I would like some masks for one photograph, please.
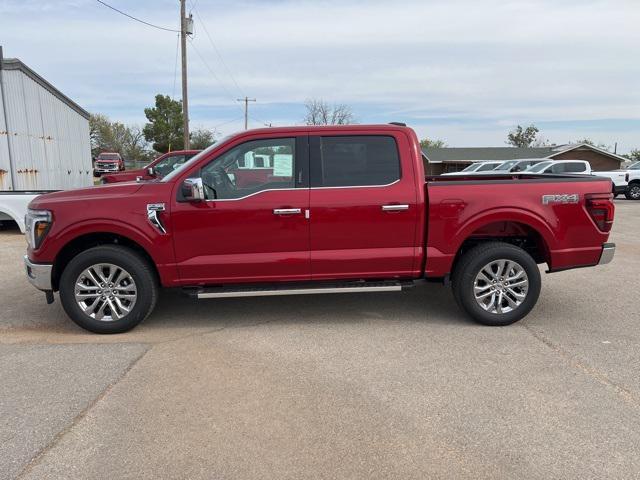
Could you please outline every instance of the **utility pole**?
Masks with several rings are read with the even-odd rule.
[[[237,99],[237,101],[242,102],[244,102],[245,106],[244,108],[245,116],[244,114],[245,122],[245,130],[249,129],[248,128],[248,103],[251,102],[256,102],[256,98],[251,99],[245,96],[243,99]]]
[[[189,124],[188,101],[187,86],[187,56],[186,45],[187,35],[193,33],[193,21],[191,17],[187,18],[186,15],[186,0],[180,0],[181,49],[182,71],[182,96],[183,118],[184,142],[184,149],[190,149]]]

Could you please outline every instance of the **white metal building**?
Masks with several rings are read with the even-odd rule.
[[[83,109],[18,59],[2,59],[2,51],[0,47],[0,191],[60,190],[92,185],[92,162],[90,148],[89,113]]]

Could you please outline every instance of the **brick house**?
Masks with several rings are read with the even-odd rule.
[[[551,160],[561,160],[574,159],[588,161],[594,171],[618,170],[626,159],[618,155],[588,144],[574,144],[557,146],[520,148],[516,147],[440,148],[427,148],[423,150],[425,165],[427,174],[434,175],[462,170],[470,164],[477,161],[543,158]]]

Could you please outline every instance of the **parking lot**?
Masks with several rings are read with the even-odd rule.
[[[132,332],[104,337],[84,332],[65,317],[58,300],[51,306],[25,281],[22,264],[25,243],[18,231],[0,231],[0,478],[441,478],[638,478],[640,470],[640,306],[640,202],[616,200],[616,220],[611,240],[617,244],[616,258],[610,265],[545,275],[539,304],[524,321],[506,328],[483,327],[466,320],[456,306],[448,288],[428,283],[403,293],[251,298],[195,301],[172,291],[164,292],[153,315]]]

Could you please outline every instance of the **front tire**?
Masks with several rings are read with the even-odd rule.
[[[629,185],[625,193],[625,197],[630,200],[640,200],[640,183],[634,183]]]
[[[537,302],[541,287],[540,273],[537,265],[531,256],[521,248],[502,242],[490,242],[479,245],[464,253],[456,264],[452,276],[452,285],[454,296],[458,304],[471,318],[482,324],[492,326],[504,326],[514,323],[523,318],[530,312]]]
[[[91,248],[78,254],[68,263],[61,276],[59,287],[61,302],[65,311],[74,322],[81,327],[94,333],[107,334],[125,332],[135,327],[150,314],[155,306],[158,290],[155,273],[147,261],[133,250],[125,247],[114,245],[106,245]]]

